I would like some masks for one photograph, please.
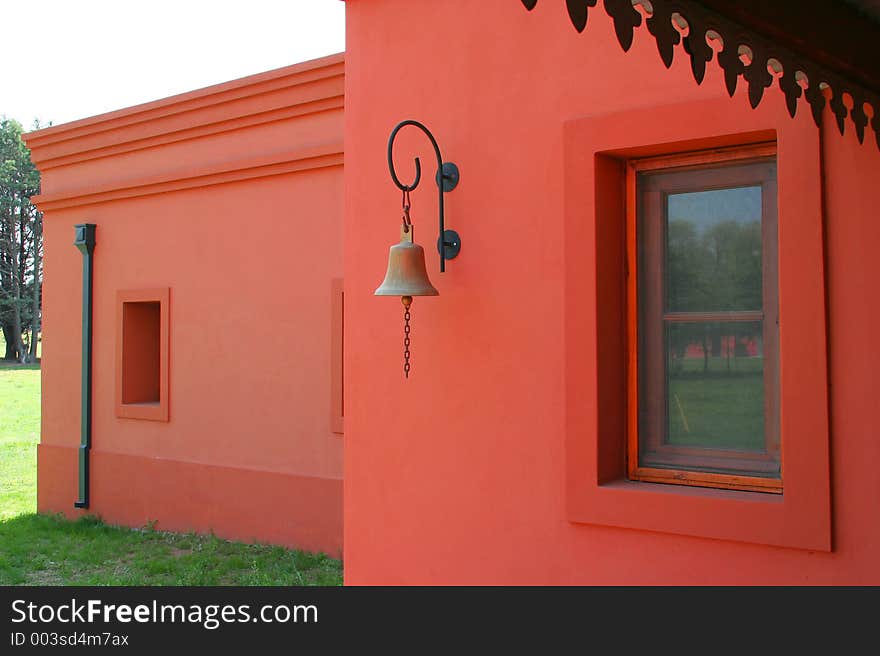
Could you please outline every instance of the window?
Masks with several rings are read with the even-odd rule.
[[[820,136],[807,111],[792,120],[782,108],[768,104],[753,111],[725,97],[580,117],[564,123],[564,283],[563,294],[564,340],[565,514],[574,532],[596,525],[822,551],[832,550],[832,535],[821,160]],[[673,194],[754,187],[761,184],[761,308],[755,308],[755,281],[739,280],[752,296],[727,291],[727,305],[697,306],[720,295],[675,296],[678,312],[708,313],[688,316],[691,335],[673,336],[671,343],[691,357],[696,376],[702,376],[703,358],[708,353],[707,373],[725,373],[728,353],[732,368],[761,357],[762,374],[752,385],[763,392],[763,417],[752,411],[750,429],[735,433],[750,435],[752,449],[731,449],[733,436],[701,433],[702,443],[681,444],[701,430],[691,399],[667,380],[665,329],[654,334],[661,360],[658,396],[655,400],[659,436],[672,431],[673,444],[645,454],[641,466],[629,441],[638,433],[638,355],[638,298],[632,281],[638,274],[636,239],[637,175]],[[733,175],[743,166],[771,164],[775,152],[777,193],[763,193],[773,176],[678,187],[678,174]],[[772,330],[774,303],[765,290],[776,273],[777,344],[768,344],[767,328]],[[633,478],[632,472],[643,465],[666,479]],[[689,424],[685,431],[677,405],[667,388],[676,393]],[[729,425],[724,404],[711,425]],[[704,458],[703,463],[685,462],[685,447]],[[663,278],[654,302],[668,303],[663,290],[670,285]],[[764,212],[764,200],[776,198],[775,213]],[[654,313],[655,325],[677,322]],[[778,456],[774,455],[773,422],[777,422]],[[764,322],[741,333],[750,320]],[[697,200],[673,197],[673,205]],[[667,242],[660,238],[657,248],[663,254]],[[775,269],[766,257],[775,252]],[[746,452],[758,466],[740,457]],[[644,258],[653,253],[646,243]],[[769,228],[775,214],[776,230]]]
[[[158,403],[160,398],[160,303],[155,301],[123,302],[123,335],[122,404],[135,404]]]
[[[120,291],[117,296],[118,327],[117,332],[117,416],[126,418],[168,421],[168,305],[169,291],[165,289],[152,290]]]
[[[628,475],[634,480],[782,493],[778,396],[777,207],[775,149],[771,145],[715,152],[693,165],[691,155],[630,161],[630,184],[635,184],[636,212],[628,211],[628,268],[633,273],[628,279],[629,359]]]

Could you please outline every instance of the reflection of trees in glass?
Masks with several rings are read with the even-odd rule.
[[[760,221],[744,221],[726,220],[715,223],[702,230],[695,222],[684,219],[669,220],[667,232],[666,267],[666,307],[669,312],[712,312],[753,311],[762,309],[761,226]],[[710,356],[726,355],[729,371],[730,345],[723,349],[724,340],[734,337],[734,355],[744,354],[744,347],[740,342],[747,337],[727,324],[726,334],[721,333],[722,323],[679,323],[668,335],[670,374],[680,373],[688,345],[697,344],[702,345],[704,372],[708,371]]]
[[[692,221],[677,219],[669,222],[667,237],[667,309],[674,312],[759,310],[762,306],[761,230],[760,221],[742,222],[731,220],[719,222],[700,233]]]

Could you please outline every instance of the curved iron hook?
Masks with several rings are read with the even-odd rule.
[[[408,185],[402,184],[395,171],[393,160],[393,145],[398,132],[404,127],[411,125],[421,130],[429,139],[433,147],[437,160],[437,173],[439,217],[439,232],[440,236],[438,249],[440,253],[440,271],[445,272],[446,251],[444,238],[445,228],[444,221],[445,217],[444,206],[444,181],[450,181],[450,191],[458,180],[447,175],[444,169],[444,163],[436,140],[428,128],[420,122],[413,120],[404,120],[393,129],[390,135],[387,150],[387,155],[389,170],[394,183],[402,192],[409,192],[414,190],[418,187],[421,177],[421,169],[419,156],[414,158],[415,170],[415,176],[413,182]],[[455,171],[457,176],[457,167]]]
[[[415,157],[414,160],[416,173],[413,182],[409,185],[402,184],[396,173],[393,162],[393,144],[398,132],[407,125],[411,125],[420,129],[429,139],[434,149],[438,164],[438,171],[442,171],[442,166],[443,162],[439,147],[435,139],[426,126],[419,122],[414,120],[406,120],[401,122],[393,129],[389,138],[388,149],[387,153],[389,169],[392,179],[397,187],[403,191],[411,191],[416,189],[420,181],[421,175],[420,157]]]

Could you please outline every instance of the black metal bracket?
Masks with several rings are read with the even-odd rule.
[[[461,243],[459,235],[454,230],[445,230],[444,193],[454,190],[460,180],[460,173],[458,167],[453,162],[443,162],[439,147],[434,137],[427,127],[415,120],[404,120],[393,129],[389,138],[387,153],[389,170],[393,181],[400,190],[406,192],[415,190],[419,184],[421,177],[421,169],[419,157],[415,157],[415,177],[412,183],[408,185],[402,184],[395,172],[393,161],[393,143],[398,133],[403,127],[411,125],[420,129],[429,139],[434,149],[437,160],[437,172],[435,178],[438,188],[439,198],[438,202],[439,210],[439,233],[437,246],[440,257],[440,271],[445,272],[445,261],[456,257],[460,251]]]
[[[79,448],[78,471],[78,499],[74,502],[74,507],[86,509],[89,507],[89,454],[91,446],[92,428],[92,334],[93,284],[93,255],[95,244],[96,224],[77,224],[75,228],[74,244],[83,255],[82,310],[81,415],[81,443]]]

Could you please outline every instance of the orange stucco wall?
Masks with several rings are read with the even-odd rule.
[[[97,224],[94,277],[94,411],[90,510],[113,522],[139,526],[155,520],[158,529],[214,531],[217,535],[239,539],[272,541],[340,555],[342,547],[342,436],[332,432],[330,399],[332,279],[342,277],[342,120],[344,65],[341,54],[35,133],[26,139],[44,179],[38,206],[45,211],[45,251],[42,436],[38,454],[38,510],[74,514],[79,429],[81,255],[72,244],[74,223]],[[115,411],[118,291],[169,288],[169,421],[120,418]]]
[[[594,258],[596,251],[567,242],[567,175],[564,137],[568,121],[635,110],[669,105],[717,99],[725,105],[710,117],[695,111],[680,120],[697,138],[721,119],[733,134],[758,116],[781,135],[788,118],[780,92],[773,87],[755,115],[741,85],[734,99],[726,99],[720,71],[712,62],[702,87],[695,84],[680,46],[671,70],[664,69],[652,38],[640,27],[629,54],[618,47],[611,22],[600,9],[592,12],[584,35],[571,28],[563,2],[541,2],[531,14],[513,0],[421,2],[402,0],[351,0],[347,1],[345,246],[346,334],[345,562],[347,583],[816,584],[880,584],[879,451],[874,415],[880,354],[871,333],[879,318],[875,283],[880,277],[880,226],[872,215],[879,202],[880,157],[870,130],[862,147],[850,130],[841,138],[830,119],[817,141],[823,170],[827,298],[827,389],[828,443],[830,447],[830,548],[817,550],[681,534],[681,516],[663,520],[671,505],[653,496],[651,530],[570,521],[567,482],[571,445],[599,425],[594,398],[584,391],[585,434],[571,434],[566,383],[571,368],[584,366],[566,332],[567,293],[581,287],[567,278],[572,258]],[[447,225],[462,235],[462,253],[439,275],[433,242],[436,238],[436,190],[431,186],[433,154],[418,136],[398,141],[401,177],[412,176],[411,155],[421,155],[428,181],[413,194],[413,220],[428,254],[429,273],[441,296],[416,299],[412,309],[412,374],[407,382],[402,375],[402,314],[399,302],[371,295],[383,276],[388,245],[396,240],[400,198],[383,159],[392,126],[406,118],[418,119],[434,131],[446,160],[457,162],[462,174],[458,188],[446,196]],[[815,191],[780,187],[780,205],[792,208]],[[623,126],[600,141],[626,140],[631,128]],[[802,102],[797,122],[810,122],[808,108]],[[821,261],[804,280],[821,280]],[[797,402],[783,410],[792,426]],[[737,497],[743,504],[768,502]],[[816,236],[816,223],[803,225]]]
[[[877,324],[880,229],[871,212],[880,202],[878,149],[837,133],[832,121],[817,133],[804,103],[792,122],[775,88],[757,111],[749,109],[743,88],[729,100],[714,62],[699,87],[679,46],[671,71],[664,68],[643,26],[629,54],[621,52],[608,17],[594,10],[584,35],[572,30],[562,2],[543,2],[530,14],[515,0],[412,2],[405,0],[347,0],[347,56],[326,58],[31,134],[27,142],[42,173],[45,246],[42,439],[39,449],[39,510],[74,514],[79,417],[81,255],[72,245],[74,223],[96,223],[92,509],[109,521],[270,541],[340,554],[344,545],[346,583],[755,583],[880,584],[880,478],[875,474],[880,452],[873,421],[880,358],[872,332]],[[790,513],[792,494],[768,501],[753,494],[664,490],[633,511],[618,481],[592,480],[598,493],[576,498],[580,459],[598,461],[599,479],[616,453],[602,432],[618,430],[603,405],[614,362],[580,343],[579,321],[602,323],[594,292],[614,304],[613,290],[592,283],[608,225],[584,232],[571,203],[595,203],[584,215],[597,222],[623,201],[571,163],[620,146],[642,154],[668,148],[653,120],[669,126],[669,142],[697,147],[737,142],[737,134],[778,135],[780,146],[780,211],[790,235],[801,219],[805,228],[783,246],[825,250],[804,267],[802,288],[788,277],[789,299],[825,280],[827,294],[817,294],[827,317],[803,326],[795,343],[817,363],[809,401],[783,407],[784,447],[800,462],[831,471],[814,489],[801,477],[802,500]],[[421,135],[404,131],[397,142],[399,174],[409,180],[412,155],[421,155],[425,182],[413,195],[413,218],[439,298],[417,298],[412,309],[412,375],[403,380],[402,309],[397,300],[372,296],[385,271],[388,246],[399,238],[400,195],[388,176],[384,153],[391,128],[406,117],[426,123],[463,176],[457,189],[446,196],[448,226],[462,234],[462,253],[438,274],[433,154]],[[120,418],[115,408],[118,291],[169,288],[169,421]],[[333,311],[334,283],[344,275],[344,438],[337,433]],[[792,187],[784,152],[813,160],[815,187]],[[809,454],[798,453],[795,426],[807,424],[817,416]],[[571,125],[590,125],[577,131],[585,156],[571,158]],[[583,340],[614,336],[607,322]],[[719,502],[745,509],[720,515],[712,511]],[[756,517],[755,527],[729,526],[740,517]],[[342,139],[347,163],[343,188]]]

